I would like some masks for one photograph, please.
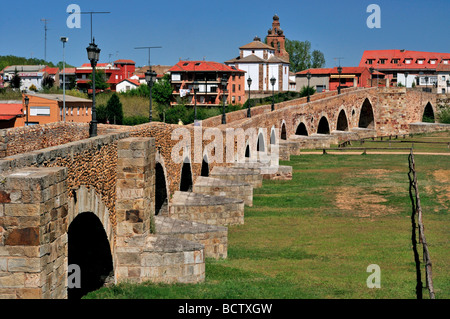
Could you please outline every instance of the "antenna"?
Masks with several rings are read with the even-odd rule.
[[[146,47],[137,47],[134,49],[148,49],[148,60],[149,70],[151,69],[151,65],[150,54],[151,49],[156,48],[163,48],[160,46],[148,46]]]
[[[79,15],[80,14],[89,14],[90,16],[90,21],[91,25],[90,29],[91,35],[91,44],[93,41],[93,23],[93,14],[108,14],[112,12],[98,12],[90,11],[88,12],[78,12]],[[76,12],[74,13],[69,13],[72,14],[78,13]]]
[[[335,62],[337,60],[339,60],[339,67],[341,65],[340,60],[345,58],[343,57],[336,57],[334,58]]]
[[[44,23],[45,36],[44,49],[44,59],[46,62],[47,58],[46,60],[47,44],[46,46],[47,40],[47,32],[48,28],[47,27],[47,23],[51,20],[44,18],[39,21],[45,22]]]

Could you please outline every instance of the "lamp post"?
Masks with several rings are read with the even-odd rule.
[[[450,79],[449,79],[446,81],[447,87],[446,93],[448,94],[449,93]]]
[[[311,74],[309,70],[307,73],[308,84],[307,91],[308,95],[307,96],[307,102],[310,102],[310,89],[309,91],[310,84]]]
[[[90,124],[90,137],[94,137],[97,136],[97,121],[96,117],[95,96],[95,88],[96,68],[95,70],[98,60],[99,62],[100,51],[101,51],[95,43],[95,38],[93,38],[93,42],[86,48],[88,54],[88,58],[90,61],[92,69],[92,86],[93,92],[92,115],[92,120]]]
[[[374,68],[372,67],[370,68],[369,69],[369,70],[371,74],[371,87],[373,87],[373,76]]]
[[[249,89],[248,107],[247,116],[248,117],[250,118],[251,117],[250,102],[250,88],[252,81],[253,80],[249,77],[247,80],[248,85]]]
[[[338,88],[338,94],[341,94],[341,79],[342,67],[340,66],[336,69],[338,70],[339,78],[339,84],[337,90]]]
[[[25,126],[28,126],[28,113],[29,97],[27,96],[25,96],[24,101],[25,101],[26,113],[26,119]]]
[[[428,76],[424,76],[426,77],[424,78],[426,83],[426,88],[425,92],[428,92],[428,81],[429,77]]]
[[[408,72],[405,72],[405,87],[407,87],[407,78],[409,74]]]
[[[227,91],[227,87],[228,81],[226,74],[223,74],[222,79],[221,77],[222,94],[223,94],[222,99],[223,105],[222,120],[222,124],[226,124],[225,104],[225,92]]]
[[[152,72],[149,66],[149,71],[148,69],[145,73],[145,79],[147,83],[149,90],[149,122],[152,122],[152,90],[153,84],[156,80],[156,74],[153,70]]]
[[[274,78],[272,75],[272,78],[270,80],[272,87],[272,100],[271,111],[274,111],[274,86],[276,82],[275,76]]]
[[[65,67],[65,44],[68,40],[68,38],[66,37],[61,37],[60,39],[63,44],[63,121],[66,122],[66,112],[65,93],[65,87],[66,83],[65,76],[66,72]]]

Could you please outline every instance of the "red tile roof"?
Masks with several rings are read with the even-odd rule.
[[[300,72],[297,72],[296,75],[306,75],[308,71],[313,75],[322,75],[339,74],[337,67],[333,67],[335,68],[316,68],[304,70]],[[342,67],[342,71],[341,74],[360,74],[364,72],[365,71],[369,71],[369,67]],[[375,70],[373,74],[383,74],[383,73],[376,71]]]
[[[140,86],[141,83],[139,81],[132,79],[126,79],[119,82],[120,83],[126,81],[127,81],[137,86]]]
[[[9,120],[23,114],[23,108],[22,104],[8,103],[0,103],[0,120]]]
[[[359,65],[360,67],[365,66],[369,67],[372,66],[377,69],[383,70],[392,69],[435,69],[437,65],[441,60],[446,59],[450,60],[450,53],[423,52],[421,51],[395,50],[366,50],[364,52]],[[383,64],[376,63],[383,57],[388,60]],[[375,60],[372,65],[365,62],[369,59]],[[424,59],[424,63],[420,64],[416,63],[418,59]],[[405,63],[405,59],[412,59],[411,63],[407,64]],[[438,60],[434,65],[429,62],[434,59]],[[393,63],[392,59],[399,59],[399,63]]]
[[[41,72],[45,72],[49,74],[54,75],[58,73],[59,72],[59,68],[55,67],[54,68],[46,66],[45,68],[41,69]]]
[[[67,74],[75,74],[76,68],[66,68],[60,71],[62,72],[59,73],[64,74],[64,73]]]
[[[114,64],[133,64],[134,66],[135,62],[132,60],[120,59],[115,61],[114,60]]]
[[[221,63],[209,61],[180,61],[167,71],[172,72],[200,72],[211,71],[232,72],[246,72],[238,69],[234,69],[227,65]]]

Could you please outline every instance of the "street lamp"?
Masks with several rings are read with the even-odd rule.
[[[28,113],[29,97],[27,96],[25,96],[24,101],[25,101],[26,111],[26,121],[25,126],[28,126]]]
[[[407,78],[409,74],[408,72],[405,72],[405,87],[407,87]]]
[[[149,122],[152,122],[152,88],[153,84],[156,80],[156,72],[150,70],[150,66],[148,70],[145,73],[145,79],[147,83],[149,90]]]
[[[339,74],[339,81],[338,90],[338,94],[341,94],[341,78],[342,68],[340,65],[337,69]]]
[[[424,78],[426,83],[426,88],[425,92],[428,92],[428,81],[429,77],[428,76],[424,76],[426,77]]]
[[[100,51],[101,51],[95,43],[95,38],[93,38],[93,42],[86,48],[88,56],[88,58],[90,61],[92,69],[92,86],[93,92],[92,115],[92,120],[90,124],[90,130],[89,134],[91,138],[97,136],[97,121],[96,117],[95,96],[95,89],[96,69],[95,69],[100,56]]]
[[[274,86],[276,82],[275,76],[274,78],[272,75],[272,78],[270,80],[272,87],[272,100],[271,111],[274,111]]]
[[[68,40],[68,37],[61,37],[60,39],[63,44],[63,120],[65,123],[66,119],[66,112],[65,93],[65,89],[66,81],[65,76],[66,72],[65,67],[65,44]]]
[[[310,89],[309,91],[310,84],[311,74],[309,70],[307,73],[308,84],[307,91],[308,95],[307,98],[307,102],[310,102]]]
[[[227,91],[227,87],[228,81],[226,74],[223,74],[222,78],[221,79],[222,92],[223,96],[222,95],[223,105],[222,122],[222,124],[226,124],[225,104],[225,92]]]
[[[248,85],[249,89],[248,107],[247,116],[248,117],[250,118],[251,117],[250,104],[250,88],[252,81],[253,80],[249,77],[247,80]]]

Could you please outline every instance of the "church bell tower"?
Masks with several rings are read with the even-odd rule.
[[[287,62],[289,62],[289,55],[287,51],[285,49],[285,36],[282,29],[280,28],[280,24],[278,15],[275,14],[273,17],[272,28],[268,30],[267,40],[267,44],[271,46],[275,49],[275,56],[279,57]]]

